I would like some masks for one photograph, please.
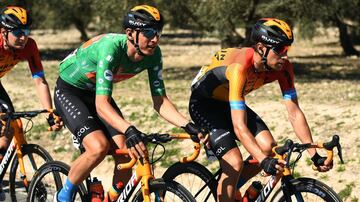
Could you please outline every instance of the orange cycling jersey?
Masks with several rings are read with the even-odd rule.
[[[292,99],[296,98],[296,91],[294,85],[294,73],[292,64],[287,60],[280,71],[265,71],[259,72],[255,69],[253,60],[254,50],[251,48],[229,48],[218,51],[213,57],[211,64],[203,67],[195,78],[192,84],[192,92],[208,98],[229,102],[231,109],[240,110],[246,110],[245,99],[245,95],[254,90],[268,83],[278,80],[284,99]]]
[[[44,73],[39,52],[36,43],[32,38],[28,38],[27,44],[25,45],[24,49],[14,50],[5,50],[4,47],[4,40],[1,36],[0,39],[0,78],[2,77],[14,67],[18,62],[26,60],[28,61],[30,70],[31,70],[32,76],[33,78],[44,77]]]

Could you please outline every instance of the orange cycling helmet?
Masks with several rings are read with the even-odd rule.
[[[123,23],[123,27],[126,29],[127,28],[136,29],[153,28],[158,30],[162,30],[164,24],[162,15],[160,13],[157,8],[151,6],[145,5],[138,5],[140,6],[136,6],[133,8],[125,15]]]
[[[1,12],[0,23],[2,27],[9,30],[20,29],[29,29],[32,23],[31,17],[30,16],[24,8],[16,6],[8,6],[1,10]]]
[[[125,16],[123,21],[123,25],[124,29],[130,28],[136,31],[136,38],[129,40],[134,46],[136,50],[140,55],[144,55],[140,49],[139,42],[139,35],[141,31],[145,37],[151,39],[156,36],[160,37],[164,23],[163,18],[158,9],[154,7],[146,5],[139,5],[141,6],[136,6],[129,11]]]
[[[293,43],[294,39],[293,38],[293,33],[289,25],[285,22],[281,20],[274,18],[263,18],[259,20],[258,20],[254,26],[253,26],[251,34],[251,40],[256,43],[259,42],[271,47],[278,46],[289,46]]]

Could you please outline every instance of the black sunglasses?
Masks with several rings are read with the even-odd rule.
[[[155,37],[156,36],[160,37],[162,32],[163,31],[152,28],[144,28],[140,30],[146,38],[151,39]]]
[[[28,29],[13,29],[15,30],[11,30],[11,32],[15,37],[28,36],[30,35],[30,31],[32,30]]]

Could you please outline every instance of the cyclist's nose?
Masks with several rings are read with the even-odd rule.
[[[281,55],[281,59],[285,59],[286,61],[288,59],[288,55],[286,54],[282,56]]]
[[[156,35],[150,40],[154,43],[158,43],[160,39],[160,36]]]

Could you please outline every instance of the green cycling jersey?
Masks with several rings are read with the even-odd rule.
[[[151,92],[152,96],[160,96],[165,95],[165,89],[162,77],[162,57],[160,48],[156,47],[154,54],[150,56],[145,56],[143,60],[136,62],[131,61],[127,54],[127,37],[123,34],[103,34],[95,37],[86,42],[80,47],[74,51],[63,60],[60,65],[60,75],[61,79],[74,86],[81,89],[95,91],[97,95],[104,95],[111,96],[113,84],[132,77],[144,70],[147,69],[148,73]]]

